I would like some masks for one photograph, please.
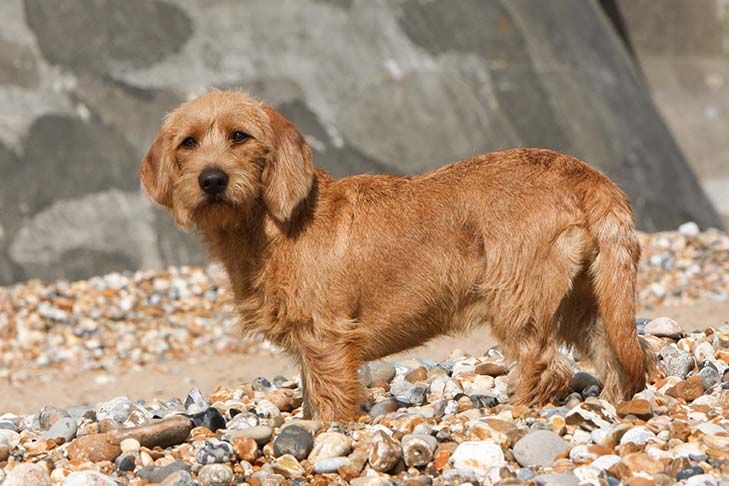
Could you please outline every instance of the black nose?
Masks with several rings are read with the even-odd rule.
[[[210,195],[218,195],[224,191],[228,182],[228,177],[226,173],[220,169],[216,168],[207,168],[201,172],[198,178],[199,185],[204,192]]]

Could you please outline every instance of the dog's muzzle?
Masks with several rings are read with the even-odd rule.
[[[228,177],[226,173],[220,169],[216,168],[205,168],[200,174],[198,178],[198,182],[201,189],[207,194],[211,196],[216,196],[222,193],[225,189],[228,183]]]

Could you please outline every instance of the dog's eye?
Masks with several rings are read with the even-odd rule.
[[[234,131],[231,136],[231,140],[235,143],[239,143],[243,142],[249,138],[249,135],[241,131]]]
[[[180,145],[182,147],[190,149],[195,147],[196,143],[195,139],[192,137],[188,137],[184,139]]]

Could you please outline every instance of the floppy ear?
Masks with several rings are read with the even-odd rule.
[[[140,171],[140,177],[142,186],[147,195],[158,204],[169,209],[172,207],[172,181],[171,174],[165,174],[171,169],[166,160],[168,156],[167,137],[163,128],[159,133],[141,164]]]
[[[295,126],[270,106],[264,104],[264,109],[269,117],[269,121],[272,132],[272,146],[262,173],[263,191],[263,199],[269,211],[276,220],[283,223],[291,219],[295,210],[308,195],[312,187],[314,179],[314,170],[311,160],[311,149]]]

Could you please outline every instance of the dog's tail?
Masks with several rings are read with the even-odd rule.
[[[591,276],[601,318],[613,351],[625,372],[622,385],[623,397],[613,397],[617,399],[627,399],[644,388],[650,360],[645,355],[638,337],[635,322],[636,302],[635,297],[637,268],[640,255],[640,244],[636,237],[631,207],[627,196],[602,174],[596,174],[598,181],[593,180],[583,194],[590,232],[597,243],[598,253],[590,267]]]

